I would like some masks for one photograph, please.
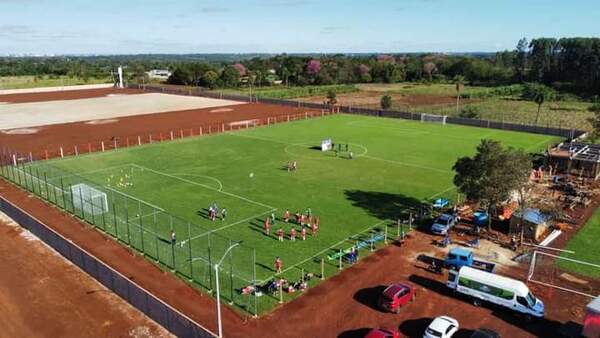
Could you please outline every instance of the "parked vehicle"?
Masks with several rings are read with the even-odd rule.
[[[584,326],[582,335],[587,338],[600,337],[600,296],[587,305],[586,310],[586,315],[584,321]]]
[[[450,288],[461,294],[468,296],[473,300],[474,305],[479,306],[484,301],[507,308],[525,315],[528,319],[533,317],[540,318],[544,317],[544,306],[543,302],[534,296],[523,282],[513,279],[472,268],[464,265],[459,271],[450,270],[447,285]]]
[[[454,227],[455,223],[455,217],[451,215],[447,214],[441,214],[435,221],[432,225],[431,227],[431,231],[433,234],[442,235],[446,235],[451,228]]]
[[[383,328],[376,328],[378,329],[373,329],[364,337],[367,338],[400,338],[400,334],[397,329]]]
[[[414,287],[407,284],[396,283],[392,284],[385,289],[380,296],[378,304],[381,309],[392,312],[399,313],[401,307],[412,301],[416,300],[416,291]]]
[[[461,248],[454,248],[449,251],[444,261],[444,265],[449,269],[457,270],[465,266],[470,267],[488,272],[493,272],[495,268],[495,264],[493,263],[477,260],[475,259],[472,251]]]
[[[457,320],[453,318],[446,316],[439,316],[433,320],[426,330],[423,336],[425,338],[449,338],[453,336],[457,332],[459,328],[459,324]]]
[[[499,334],[492,330],[485,328],[481,328],[475,331],[474,331],[470,337],[471,338],[502,338]]]

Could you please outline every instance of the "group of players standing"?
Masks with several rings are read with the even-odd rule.
[[[311,208],[307,208],[303,214],[299,210],[294,216],[294,223],[300,227],[299,231],[297,231],[295,226],[292,226],[287,237],[291,241],[295,241],[297,236],[302,240],[306,240],[307,234],[307,228],[311,230],[311,236],[316,236],[318,232],[320,219],[312,214]],[[271,236],[271,227],[275,225],[276,221],[275,213],[271,213],[271,215],[265,218],[263,226],[264,232],[267,236]],[[284,241],[285,237],[285,232],[281,225],[275,233],[279,241]],[[286,224],[290,223],[291,215],[288,209],[286,209],[283,215],[283,222]]]

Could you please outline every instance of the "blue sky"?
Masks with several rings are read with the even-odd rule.
[[[521,37],[600,36],[600,3],[596,0],[248,0],[49,0],[0,0],[0,54],[73,54],[177,53],[316,52],[412,52],[427,51],[450,52],[489,51],[512,49]]]

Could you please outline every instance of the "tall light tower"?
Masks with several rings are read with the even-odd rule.
[[[118,68],[119,84],[119,88],[124,88],[123,83],[123,71],[122,66],[119,66]]]

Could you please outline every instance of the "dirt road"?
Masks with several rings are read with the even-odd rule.
[[[69,263],[57,253],[45,245],[30,233],[0,214],[0,281],[0,337],[132,337],[136,338],[171,337],[169,333],[161,327],[105,288],[75,266]]]

